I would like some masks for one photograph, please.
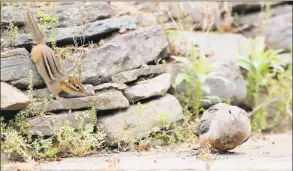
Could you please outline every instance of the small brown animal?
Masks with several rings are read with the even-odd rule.
[[[44,35],[30,12],[26,12],[26,16],[27,24],[31,31],[32,36],[36,44],[32,49],[31,54],[32,59],[39,73],[45,82],[48,88],[53,94],[56,98],[60,100],[59,93],[63,91],[67,93],[75,94],[80,95],[92,95],[86,92],[80,80],[75,77],[69,76],[68,75],[76,66],[72,67],[65,75],[61,72],[56,60],[53,50],[48,46],[45,43]]]

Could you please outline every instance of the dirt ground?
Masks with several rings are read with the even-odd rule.
[[[253,135],[247,142],[233,150],[233,153],[225,154],[215,154],[213,159],[210,164],[197,158],[193,153],[191,145],[184,145],[179,148],[171,149],[152,149],[148,152],[123,152],[115,154],[107,154],[78,158],[67,158],[60,161],[41,163],[29,162],[31,163],[15,163],[5,164],[1,166],[1,170],[5,171],[22,170],[50,170],[54,171],[81,170],[207,170],[207,166],[211,166],[208,170],[288,170],[292,171],[292,131],[280,134],[274,134],[261,136]]]

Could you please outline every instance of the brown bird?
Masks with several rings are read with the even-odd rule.
[[[197,125],[197,130],[200,136],[200,139],[208,142],[211,144],[212,148],[222,152],[224,151],[231,150],[235,148],[239,145],[247,141],[251,133],[251,129],[250,120],[247,113],[242,109],[236,106],[232,106],[224,103],[221,103],[214,105],[207,110],[202,116],[199,121]]]

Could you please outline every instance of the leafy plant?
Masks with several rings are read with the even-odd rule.
[[[9,25],[9,30],[10,40],[14,41],[19,34],[19,30],[18,27],[13,24],[13,23],[15,20],[15,16],[14,7],[12,10],[12,20]]]
[[[58,148],[53,145],[53,137],[47,138],[49,139],[43,139],[45,138],[41,135],[31,144],[33,151],[33,156],[36,158],[51,158],[56,157],[59,151]]]
[[[6,131],[1,133],[1,138],[3,135],[4,140],[1,143],[1,151],[3,151],[9,155],[14,154],[12,153],[17,153],[18,155],[26,160],[30,160],[30,156],[27,151],[28,151],[29,145],[28,147],[27,140],[23,137],[21,136],[19,132],[13,129],[9,129]]]
[[[260,104],[261,100],[261,92],[267,91],[266,86],[268,85],[268,81],[272,76],[273,74],[284,71],[280,64],[280,59],[276,56],[283,50],[265,50],[265,37],[260,36],[252,40],[252,51],[250,57],[240,56],[239,55],[238,64],[248,72],[247,76],[248,84],[248,98],[252,103],[254,107]],[[253,129],[258,130],[264,129],[266,126],[266,111],[262,108],[254,115],[254,119],[252,123]]]
[[[187,96],[191,96],[191,94],[195,94],[195,102],[193,108],[195,113],[196,119],[198,119],[200,111],[202,111],[202,109],[200,109],[202,102],[210,102],[211,98],[215,98],[216,97],[204,96],[202,92],[210,93],[210,88],[209,86],[204,84],[206,80],[210,79],[211,78],[217,78],[222,80],[226,83],[225,84],[229,83],[229,81],[223,77],[218,75],[218,73],[211,71],[212,67],[213,66],[206,61],[206,57],[202,54],[199,56],[197,56],[194,48],[191,49],[193,49],[191,57],[173,57],[174,60],[181,62],[186,65],[187,68],[185,73],[178,74],[178,75],[175,80],[174,86],[176,86],[185,81],[187,86],[186,85]],[[186,104],[190,103],[191,98],[187,98]]]
[[[101,148],[105,138],[106,134],[102,131],[102,126],[98,126],[97,128],[98,132],[94,133],[94,127],[96,126],[91,123],[87,124],[85,124],[85,120],[90,118],[90,113],[81,112],[76,114],[75,117],[78,127],[76,132],[71,125],[68,120],[63,124],[64,123],[60,123],[56,126],[54,131],[58,142],[59,142],[59,148],[61,152],[61,153],[68,152],[72,153],[73,155],[82,156],[92,153],[92,149],[94,149]]]

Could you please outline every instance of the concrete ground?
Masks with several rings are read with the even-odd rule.
[[[60,161],[41,163],[37,163],[33,162],[29,163],[17,163],[5,164],[1,166],[1,170],[18,170],[16,169],[25,170],[52,170],[56,171],[81,170],[207,170],[207,166],[209,165],[211,170],[279,170],[285,170],[292,171],[292,131],[283,134],[267,135],[260,137],[252,136],[247,142],[233,150],[234,153],[230,154],[216,154],[210,164],[208,164],[204,161],[198,159],[196,156],[192,155],[191,147],[184,147],[173,149],[154,149],[148,152],[122,152],[118,154],[103,154],[98,156],[94,156],[78,158],[67,158]]]

